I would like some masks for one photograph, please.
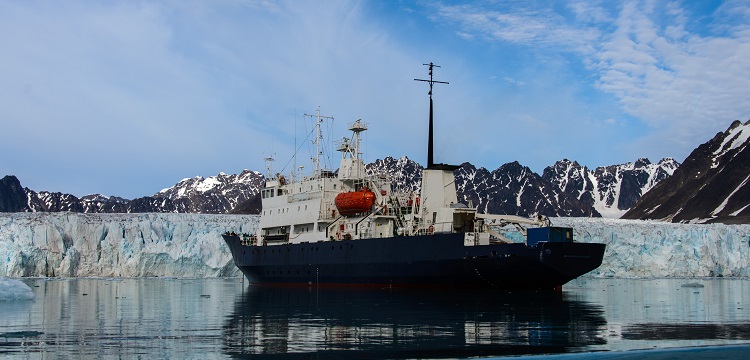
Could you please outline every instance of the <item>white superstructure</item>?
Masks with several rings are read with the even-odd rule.
[[[368,124],[358,120],[348,125],[353,136],[338,141],[336,149],[341,155],[338,172],[320,168],[320,148],[316,145],[315,169],[312,175],[301,178],[293,174],[288,177],[278,174],[267,179],[265,187],[261,190],[262,204],[261,219],[256,237],[245,239],[251,245],[271,245],[423,235],[439,233],[465,233],[465,245],[476,245],[489,244],[491,238],[506,241],[501,234],[491,230],[488,225],[504,225],[521,221],[543,226],[543,220],[477,214],[476,209],[458,202],[453,167],[440,164],[423,170],[421,193],[392,191],[391,179],[384,175],[366,175],[361,149],[361,134],[368,129]],[[331,117],[321,116],[318,110],[315,123],[317,128],[314,143],[319,144],[321,140],[320,124]]]

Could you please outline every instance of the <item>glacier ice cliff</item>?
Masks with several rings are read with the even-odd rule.
[[[221,236],[226,230],[253,234],[259,221],[258,215],[221,215],[158,213],[136,214],[31,213],[2,213],[0,217],[0,277],[75,277],[79,276],[118,277],[156,276],[169,277],[211,277],[240,275]],[[607,277],[750,277],[750,225],[698,224],[679,224],[650,221],[591,218],[552,218],[553,225],[573,227],[577,242],[604,242],[607,246],[602,266],[586,276]]]
[[[636,220],[576,218],[558,218],[551,221],[558,226],[569,226],[574,228],[574,236],[577,241],[605,243],[607,245],[602,266],[591,272],[589,276],[607,277],[750,277],[750,225],[700,224],[683,224]]]
[[[89,276],[116,277],[162,276],[169,277],[201,277],[236,276],[240,274],[233,262],[229,251],[220,235],[226,231],[250,232],[257,227],[258,217],[251,215],[224,215],[157,213],[137,214],[88,214],[67,212],[63,213],[12,213],[0,214],[0,276],[13,277],[85,277]]]

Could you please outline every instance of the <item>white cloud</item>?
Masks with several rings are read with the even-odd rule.
[[[662,146],[671,146],[679,148],[683,154],[699,144],[709,139],[714,132],[725,129],[732,120],[750,117],[750,105],[747,101],[747,91],[750,87],[750,62],[742,60],[750,57],[750,37],[739,33],[733,36],[708,36],[685,32],[683,24],[686,20],[683,12],[673,8],[667,13],[677,16],[665,24],[658,24],[647,11],[636,4],[626,4],[615,23],[616,31],[604,38],[595,54],[599,76],[598,86],[603,90],[615,94],[626,112],[650,124],[660,131],[647,139],[661,138]]]
[[[0,170],[5,174],[18,174],[23,184],[33,189],[69,192],[80,196],[93,191],[131,197],[148,195],[185,177],[263,168],[261,156],[275,152],[286,161],[294,145],[295,117],[321,106],[323,113],[336,116],[339,126],[360,117],[371,122],[382,121],[383,129],[402,121],[405,133],[412,132],[404,102],[420,89],[393,85],[397,81],[411,81],[424,59],[411,59],[391,43],[387,33],[372,25],[360,3],[352,2],[247,2],[182,3],[156,2],[95,3],[77,2],[55,3],[7,2],[0,5],[1,48],[0,95],[6,101],[0,111],[4,132],[29,135],[13,137],[0,146]],[[40,168],[54,168],[56,177],[39,175]],[[19,157],[12,149],[27,149]],[[394,140],[410,143],[399,135]]]
[[[574,13],[579,21],[602,23],[611,21],[611,17],[606,9],[602,4],[601,1],[570,1],[567,5]]]
[[[591,72],[597,89],[612,95],[625,113],[648,124],[651,129],[642,139],[643,143],[634,144],[632,151],[640,151],[645,143],[650,148],[658,147],[662,153],[685,155],[700,143],[707,141],[714,132],[725,129],[732,120],[750,118],[750,103],[747,99],[750,80],[750,23],[750,4],[744,1],[727,1],[713,14],[693,14],[678,2],[625,1],[619,4],[573,1],[566,4],[576,19],[567,19],[548,4],[534,5],[520,4],[435,5],[435,16],[452,21],[463,31],[489,42],[515,44],[545,52],[575,55]],[[704,28],[699,23],[708,23]]]
[[[526,8],[522,7],[502,8],[489,8],[483,5],[448,5],[437,3],[434,7],[435,17],[443,21],[449,21],[458,24],[461,29],[457,32],[467,38],[477,36],[481,36],[492,41],[500,41],[518,44],[539,45],[584,52],[588,47],[590,42],[598,36],[596,29],[589,27],[578,27],[572,26],[561,16],[546,8]]]
[[[511,77],[504,77],[503,80],[508,84],[515,87],[523,87],[525,84],[525,82]]]
[[[263,169],[262,156],[276,152],[278,166],[292,155],[296,119],[320,106],[324,114],[336,116],[336,129],[358,117],[370,123],[368,158],[407,155],[421,162],[424,155],[427,103],[425,87],[411,80],[425,74],[424,61],[442,64],[438,78],[452,83],[436,92],[437,141],[449,145],[437,150],[442,162],[471,161],[488,168],[509,161],[552,163],[557,155],[577,159],[573,151],[584,154],[601,153],[564,145],[558,139],[589,137],[608,146],[635,123],[649,124],[652,135],[630,150],[630,157],[651,156],[640,151],[661,146],[656,155],[680,157],[673,146],[683,146],[683,154],[708,138],[706,134],[725,129],[730,120],[750,117],[747,99],[750,33],[748,3],[728,0],[713,13],[699,19],[680,3],[621,3],[572,1],[566,4],[512,2],[454,5],[435,3],[407,8],[375,2],[222,1],[218,2],[23,2],[0,2],[0,96],[5,100],[0,111],[4,132],[11,134],[0,146],[0,175],[15,174],[31,189],[70,192],[79,195],[94,191],[130,197],[150,194],[185,177],[236,172],[243,168]],[[422,26],[427,11],[438,26]],[[531,134],[535,145],[528,147]]]

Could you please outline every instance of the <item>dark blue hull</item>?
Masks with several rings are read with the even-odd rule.
[[[238,236],[223,235],[231,250],[235,263],[252,284],[267,285],[367,286],[424,287],[469,287],[555,289],[575,278],[596,268],[601,264],[605,245],[597,244],[566,242],[545,242],[532,246],[521,244],[495,244],[475,246],[464,246],[464,233],[416,236],[264,246],[246,246],[241,244]]]

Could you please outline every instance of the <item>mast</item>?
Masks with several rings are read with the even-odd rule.
[[[320,116],[320,107],[317,108],[316,115],[304,114],[304,116],[315,117],[315,124],[316,136],[312,143],[315,144],[315,157],[311,158],[311,159],[314,164],[314,177],[318,178],[321,174],[320,157],[322,154],[321,143],[323,139],[321,125],[324,119],[327,119],[333,121],[334,118],[330,116]]]
[[[361,146],[361,133],[368,130],[368,124],[358,119],[349,125],[349,130],[352,131],[352,139],[345,137],[341,140],[336,142],[337,150],[342,153],[341,163],[339,170],[340,177],[345,178],[361,179],[363,175],[363,166]]]
[[[271,170],[272,162],[276,161],[275,160],[272,154],[271,156],[265,157],[264,160],[266,163],[266,168],[267,172],[266,175],[266,179],[271,179],[272,173],[271,175]]]
[[[433,101],[432,96],[433,86],[435,83],[450,84],[447,82],[433,80],[433,67],[441,67],[430,62],[431,63],[422,65],[428,66],[429,72],[429,80],[419,79],[414,79],[415,81],[419,81],[428,82],[430,89],[428,93],[430,101],[429,106],[429,120],[428,143],[428,152],[427,169],[433,168],[434,163],[433,160]]]

